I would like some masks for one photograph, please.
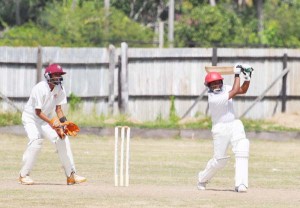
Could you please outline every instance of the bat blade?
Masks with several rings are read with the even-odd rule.
[[[205,66],[205,69],[207,73],[212,72],[217,72],[223,75],[235,74],[234,73],[234,67],[232,66]]]

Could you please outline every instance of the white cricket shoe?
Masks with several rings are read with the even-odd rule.
[[[77,175],[78,174],[73,173],[72,172],[70,177],[67,177],[67,185],[70,185],[82,183],[87,181],[87,179],[85,177]]]
[[[20,176],[19,179],[19,183],[25,185],[33,185],[34,183],[34,181],[30,178],[31,177],[27,175],[24,177]]]
[[[243,184],[239,185],[239,186],[235,188],[235,191],[241,193],[246,193],[247,191],[247,187],[244,185]]]
[[[199,182],[202,180],[202,176],[203,172],[202,171],[198,173],[198,181],[197,186],[198,190],[206,190],[207,181],[205,182]]]
[[[206,190],[206,188],[207,182],[198,182],[197,186],[198,190]]]

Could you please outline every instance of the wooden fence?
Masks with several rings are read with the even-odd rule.
[[[126,43],[122,43],[120,48],[116,48],[112,45],[107,48],[69,48],[47,47],[32,48],[26,47],[0,47],[0,95],[2,99],[0,107],[1,111],[11,111],[15,110],[12,106],[22,109],[30,93],[31,88],[39,81],[43,79],[44,68],[48,63],[52,62],[61,64],[67,73],[64,78],[64,85],[68,94],[72,93],[82,99],[79,109],[88,115],[93,112],[105,115],[115,115],[121,113],[125,113],[138,120],[153,120],[159,117],[167,118],[170,112],[171,96],[175,97],[175,107],[178,117],[194,117],[198,115],[208,113],[207,98],[203,84],[205,75],[204,66],[209,65],[233,65],[238,62],[250,64],[255,70],[248,93],[235,98],[235,107],[237,116],[243,116],[254,119],[261,119],[269,117],[278,112],[296,112],[300,103],[300,85],[298,80],[300,76],[300,49],[256,49],[242,48],[238,49],[226,48],[175,48],[171,49],[143,48],[130,48]],[[233,76],[225,75],[224,83],[232,84]]]

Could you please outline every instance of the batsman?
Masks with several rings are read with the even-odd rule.
[[[225,166],[229,158],[226,153],[229,146],[231,144],[233,152],[235,156],[235,192],[247,192],[248,186],[248,169],[249,147],[249,141],[246,136],[243,124],[240,120],[235,117],[233,105],[233,98],[239,94],[245,94],[249,87],[253,68],[246,64],[236,64],[234,68],[234,81],[233,86],[223,85],[223,78],[219,72],[209,72],[205,78],[205,84],[208,88],[208,103],[212,121],[213,151],[213,157],[208,162],[204,170],[199,172],[198,177],[198,190],[205,190],[207,184],[219,170]],[[242,85],[240,85],[240,76],[242,73],[244,77],[244,81]]]
[[[24,108],[22,115],[22,122],[29,140],[27,147],[23,155],[23,165],[20,171],[19,179],[19,183],[26,185],[31,185],[35,183],[30,176],[31,171],[34,166],[39,153],[43,145],[44,138],[48,138],[54,145],[56,149],[67,178],[67,184],[70,185],[77,183],[85,182],[87,179],[76,174],[76,171],[70,144],[68,136],[76,136],[79,131],[79,129],[77,125],[67,120],[63,112],[61,105],[66,104],[67,102],[65,89],[62,85],[63,78],[62,75],[66,74],[60,65],[56,64],[50,64],[45,70],[44,75],[45,79],[34,86],[31,91],[29,99]],[[52,118],[54,111],[57,115],[53,118]]]

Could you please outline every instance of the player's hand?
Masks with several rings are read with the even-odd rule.
[[[241,73],[242,65],[240,63],[236,63],[238,64],[235,64],[234,69],[234,74],[240,74]]]
[[[64,127],[61,123],[57,117],[55,117],[51,119],[50,123],[49,123],[51,127],[55,130],[58,136],[62,139],[64,139],[66,135],[64,131]]]
[[[254,69],[249,65],[247,64],[243,64],[242,66],[242,70],[241,70],[244,75],[245,82],[246,81],[250,81],[251,79],[252,73]]]
[[[64,139],[66,135],[64,131],[64,127],[62,126],[60,127],[58,127],[54,129],[59,137],[61,138],[59,139]]]
[[[253,72],[254,69],[249,65],[247,64],[242,64],[241,67],[242,65],[242,70],[241,70],[245,75],[245,73],[249,73],[249,74]]]
[[[61,123],[57,117],[55,117],[51,119],[49,125],[54,129],[62,125],[61,124]]]
[[[249,73],[245,73],[244,76],[244,80],[246,81],[250,81],[251,79],[251,75]]]

